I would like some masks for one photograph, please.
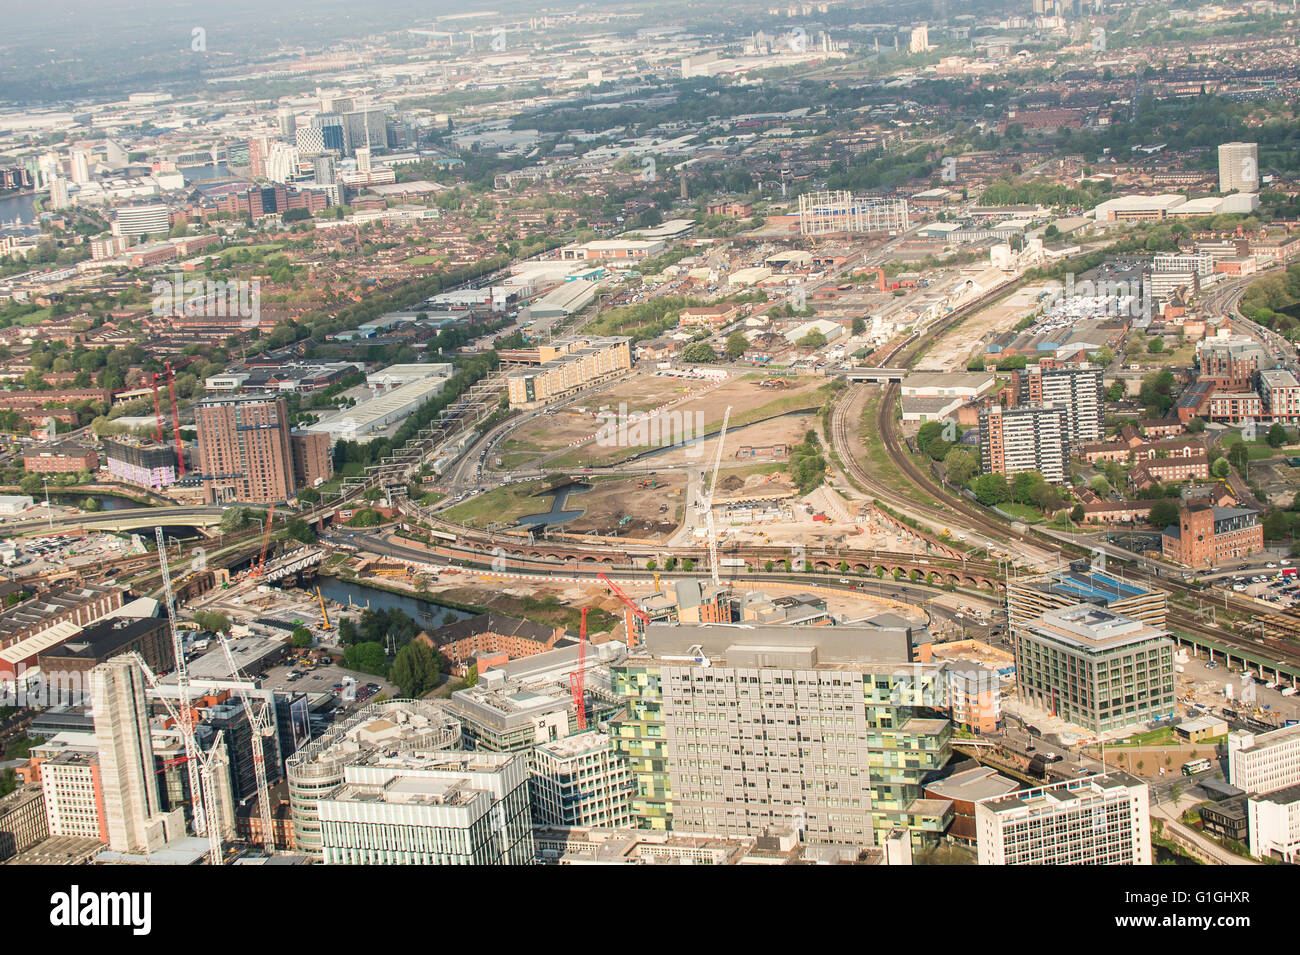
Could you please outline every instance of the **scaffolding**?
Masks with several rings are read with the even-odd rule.
[[[801,235],[846,233],[903,232],[911,226],[907,199],[876,199],[855,197],[847,190],[828,192],[818,192],[799,195],[798,202]]]

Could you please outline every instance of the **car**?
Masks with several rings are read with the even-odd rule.
[[[837,580],[841,584],[850,584],[850,579],[842,577]]]
[[[1217,663],[1212,661],[1205,664],[1205,669],[1215,669],[1220,665]]]
[[[1054,763],[1062,761],[1064,757],[1058,754],[1049,751],[1042,757],[1045,762]]]

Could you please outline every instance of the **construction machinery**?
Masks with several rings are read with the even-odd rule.
[[[273,502],[268,509],[259,557],[257,562],[253,569],[252,576],[261,577],[264,571],[265,559],[269,548],[275,504]]]
[[[209,838],[212,865],[220,864],[221,852],[218,814],[216,810],[216,798],[210,771],[207,780],[203,780],[205,762],[197,742],[194,725],[194,711],[191,705],[190,684],[182,635],[176,624],[178,612],[174,599],[163,531],[160,525],[155,530],[163,587],[163,594],[176,666],[178,704],[174,716],[181,732],[185,750],[187,771],[192,799],[192,814],[195,833]],[[145,667],[146,677],[152,677],[151,671]]]
[[[236,692],[242,702],[251,730],[252,753],[257,791],[258,808],[261,821],[264,850],[268,856],[274,854],[274,839],[268,780],[265,765],[264,740],[274,733],[270,702],[264,699],[254,700],[247,688],[252,685],[237,665],[228,638],[224,633],[217,632],[218,638],[235,683]]]
[[[651,617],[643,610],[615,583],[603,573],[599,573],[597,577],[609,587],[610,591],[624,603],[631,613],[641,620],[643,625],[649,625]],[[635,635],[630,624],[627,628],[627,641],[629,647],[633,646],[635,641]]]
[[[661,594],[662,592],[660,577],[659,573],[654,573],[655,589],[656,594]]]
[[[710,571],[713,585],[716,589],[720,584],[717,542],[718,538],[713,513],[713,503],[731,409],[729,405],[725,411],[717,445],[712,473],[706,497],[702,505],[705,512],[708,540]]]
[[[332,625],[329,618],[323,595],[319,586],[317,586],[316,591],[322,615],[322,622],[321,629],[328,631],[333,629]]]
[[[584,731],[587,725],[585,695],[585,660],[587,641],[587,618],[590,607],[582,607],[581,612],[581,620],[579,646],[578,663],[577,669],[570,674],[570,685],[576,716],[577,727],[579,732]]]

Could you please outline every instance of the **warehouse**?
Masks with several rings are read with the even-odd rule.
[[[307,425],[305,431],[330,434],[332,441],[343,440],[367,442],[383,435],[391,428],[410,416],[425,402],[441,393],[447,380],[440,377],[425,377],[410,381],[313,424]]]

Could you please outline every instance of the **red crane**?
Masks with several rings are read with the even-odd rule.
[[[647,626],[650,622],[650,616],[634,603],[628,595],[602,572],[597,576],[610,588],[611,592],[621,600],[632,614],[641,619],[642,623]],[[627,625],[628,646],[633,646],[634,638],[630,621],[626,621]]]
[[[155,421],[154,438],[156,443],[161,443],[163,438],[162,429],[162,416],[158,383],[158,376],[156,372],[152,376],[152,387],[155,410]]]
[[[178,465],[177,476],[182,478],[185,474],[184,449],[180,431],[175,390],[175,375],[169,361],[166,365],[170,403]]]
[[[585,699],[585,656],[587,641],[587,623],[588,607],[582,607],[581,612],[581,621],[578,666],[576,670],[570,674],[570,686],[576,714],[578,731],[584,731],[587,725]]]

